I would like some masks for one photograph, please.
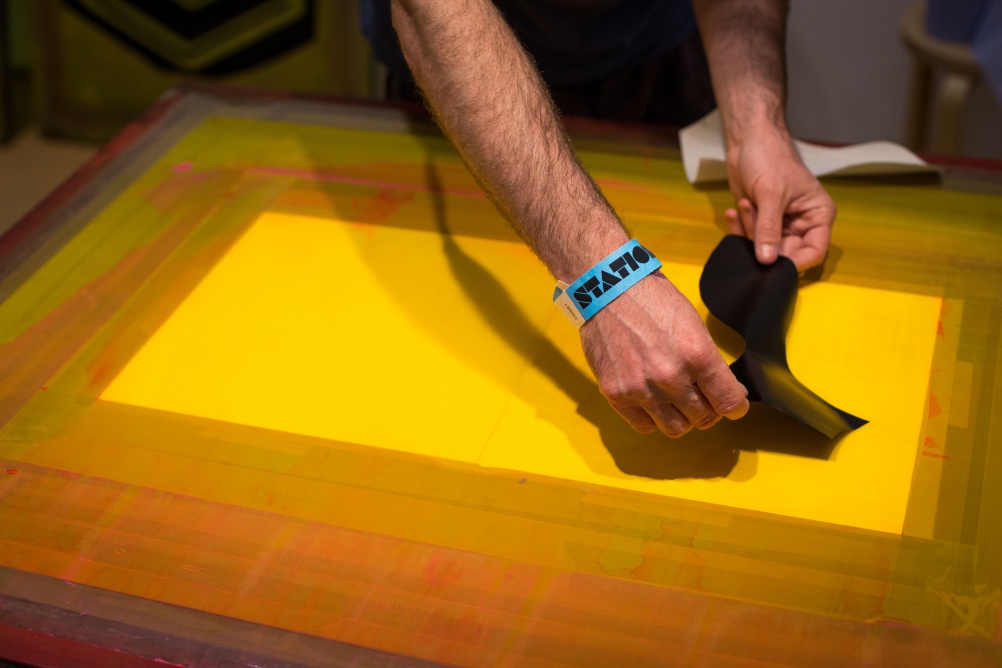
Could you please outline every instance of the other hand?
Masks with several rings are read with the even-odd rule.
[[[772,264],[780,254],[789,257],[801,272],[822,263],[826,255],[836,211],[833,200],[802,162],[787,134],[758,137],[728,151],[728,175],[732,193],[737,203],[737,207],[726,211],[729,230],[754,240],[757,259],[764,264]]]

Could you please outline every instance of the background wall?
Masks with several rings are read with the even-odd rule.
[[[789,93],[788,115],[792,131],[798,137],[849,143],[883,139],[904,142],[911,63],[911,58],[900,37],[901,16],[913,0],[792,0],[788,37]],[[983,81],[975,89],[968,112],[963,151],[968,156],[1002,159],[1002,105]]]
[[[788,48],[790,84],[789,115],[792,132],[801,138],[850,143],[881,139],[903,142],[912,61],[900,37],[900,22],[905,9],[916,0],[791,0]],[[357,0],[323,0],[331,6],[337,37],[334,41],[346,54],[338,69],[344,82],[331,86],[333,92],[344,94],[368,94],[371,80],[367,46],[357,31]],[[1002,159],[1002,105],[984,82],[976,87],[968,112],[963,155]],[[7,0],[11,25],[9,50],[14,74],[28,73],[32,53],[45,50],[32,47],[30,9],[48,8],[50,15],[61,4],[59,0]],[[156,72],[138,79],[151,89],[148,95],[120,115],[127,121],[174,80]],[[14,116],[26,116],[29,95],[14,95]],[[69,49],[69,63],[85,62],[86,50]],[[124,120],[115,117],[106,134],[112,134]],[[62,134],[86,135],[61,126]],[[58,26],[51,20],[43,22],[50,32]],[[97,30],[70,15],[83,29]],[[121,62],[136,62],[137,56],[120,57]]]

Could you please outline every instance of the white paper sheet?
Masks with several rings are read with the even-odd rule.
[[[938,172],[939,168],[928,164],[906,148],[892,142],[880,141],[840,147],[826,147],[795,140],[796,147],[807,168],[816,176],[856,176]],[[719,112],[715,110],[697,122],[681,130],[679,135],[684,167],[687,178],[691,183],[727,182],[725,161],[726,153],[722,123]]]

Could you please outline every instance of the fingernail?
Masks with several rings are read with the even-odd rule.
[[[759,246],[759,254],[764,263],[772,263],[776,258],[776,246],[769,244],[763,244]]]
[[[747,397],[749,393],[747,387],[742,384],[739,383],[741,386],[743,390],[746,397]]]

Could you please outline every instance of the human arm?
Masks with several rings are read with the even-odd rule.
[[[694,0],[693,4],[709,62],[714,91],[725,129],[728,177],[737,207],[726,212],[731,231],[755,239],[757,259],[766,264],[774,262],[778,253],[792,259],[800,270],[811,268],[824,260],[835,215],[835,206],[832,199],[801,161],[787,129],[784,110],[786,89],[785,42],[788,0]]]
[[[393,0],[393,22],[410,67],[441,127],[455,144],[475,177],[502,213],[557,278],[568,284],[629,239],[627,230],[576,157],[537,69],[491,2],[487,0]],[[679,436],[693,427],[709,427],[722,416],[738,418],[748,410],[746,395],[721,358],[695,309],[662,274],[651,274],[598,313],[581,328],[582,343],[589,362],[609,403],[638,431],[648,432],[658,428],[670,436]]]

